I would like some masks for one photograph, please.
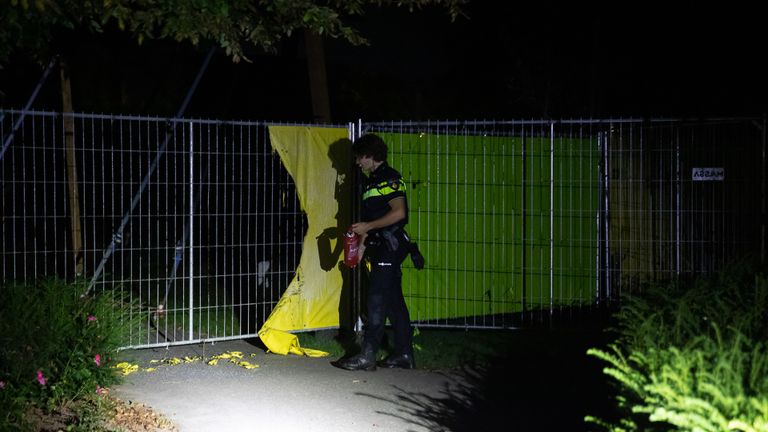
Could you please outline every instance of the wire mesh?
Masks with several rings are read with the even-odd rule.
[[[404,283],[413,318],[425,326],[510,327],[522,322],[577,312],[586,307],[616,301],[650,283],[716,271],[738,258],[756,256],[765,242],[760,208],[766,198],[759,185],[765,181],[765,138],[757,119],[679,120],[592,119],[552,121],[452,121],[364,123],[362,131],[380,133],[390,145],[392,164],[404,175],[409,185],[410,222],[407,229],[422,247],[428,263],[423,274],[406,267]],[[694,172],[703,168],[727,173],[724,178],[694,179]]]
[[[413,319],[423,326],[490,328],[512,327],[525,320],[538,319],[545,313],[593,305],[596,298],[596,277],[599,153],[588,123],[554,128],[554,123],[545,121],[521,121],[517,122],[401,122],[364,124],[368,131],[383,135],[390,145],[391,164],[403,174],[407,182],[410,215],[407,231],[421,246],[427,261],[426,269],[420,273],[406,265],[404,284]]]
[[[605,201],[604,213],[609,223],[602,239],[605,243],[604,283],[609,294],[617,298],[640,289],[645,285],[675,278],[715,272],[738,260],[760,260],[760,246],[766,241],[760,229],[765,223],[761,208],[766,200],[760,186],[765,180],[764,139],[759,124],[749,120],[720,120],[705,122],[664,121],[615,124],[606,133],[603,146]],[[717,176],[701,177],[699,171],[716,172]]]
[[[350,124],[352,137],[369,131],[382,135],[390,148],[390,163],[405,176],[410,213],[407,229],[426,257],[426,269],[418,272],[406,262],[403,281],[412,319],[425,327],[507,328],[621,299],[652,283],[717,271],[739,257],[765,257],[765,123],[764,119],[675,120],[563,120],[391,122]],[[125,299],[133,327],[124,346],[141,347],[255,336],[295,273],[307,225],[292,180],[269,145],[268,123],[172,119],[130,116],[0,110],[0,133],[7,145],[0,161],[0,244],[1,282],[56,276],[70,281],[77,280],[96,292],[113,292]]]
[[[253,336],[288,284],[298,262],[306,224],[298,202],[292,180],[270,148],[266,123],[231,122],[30,112],[1,163],[3,183],[2,262],[3,280],[26,280],[55,275],[71,281],[81,277],[94,292],[113,290],[128,302],[131,331],[124,345],[138,347]],[[72,121],[75,179],[67,178],[66,121]],[[72,208],[80,208],[81,247],[73,246]],[[3,127],[20,113],[4,112]]]

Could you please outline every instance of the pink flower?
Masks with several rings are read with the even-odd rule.
[[[44,386],[46,385],[46,381],[45,377],[43,373],[40,369],[38,369],[36,375],[37,373],[37,381],[38,381],[40,385]]]
[[[5,381],[0,381],[0,390],[4,389],[6,384]]]
[[[90,315],[87,317],[87,321],[90,322],[96,321],[97,319],[94,315]]]
[[[96,354],[94,358],[94,361],[97,366],[101,366],[101,358],[100,354]]]
[[[98,385],[96,385],[96,393],[100,395],[103,394],[107,394],[107,389],[102,387]]]

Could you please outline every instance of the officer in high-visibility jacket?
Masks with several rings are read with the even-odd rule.
[[[378,363],[381,367],[415,369],[412,345],[412,331],[409,313],[403,295],[401,284],[402,276],[401,265],[410,250],[410,240],[403,228],[408,222],[408,209],[405,191],[405,184],[400,173],[387,164],[387,145],[378,135],[366,134],[354,141],[352,151],[356,163],[366,176],[362,199],[362,221],[353,224],[351,229],[362,237],[359,256],[369,260],[370,268],[367,301],[367,317],[361,350],[357,355],[339,360],[335,365],[348,370],[375,370],[377,365],[376,358],[384,333],[386,319],[389,318],[394,331],[394,350],[386,359]]]

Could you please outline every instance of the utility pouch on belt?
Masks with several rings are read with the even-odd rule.
[[[379,235],[383,238],[384,243],[389,251],[392,252],[398,249],[400,243],[397,235],[390,230],[382,230]]]
[[[375,232],[367,237],[365,243],[367,247],[374,248],[379,248],[384,247],[391,252],[397,250],[400,245],[399,233],[402,233],[402,230],[395,228],[397,229],[382,229]]]
[[[416,269],[420,270],[424,268],[425,264],[425,260],[418,247],[417,243],[412,241],[411,240],[405,230],[401,229],[397,229],[394,233],[390,232],[389,233],[395,240],[397,242],[402,241],[406,246],[411,258],[413,264]],[[396,247],[398,245],[396,242]]]
[[[417,243],[411,241],[406,232],[401,228],[382,229],[367,237],[365,242],[367,247],[373,248],[386,247],[389,252],[397,250],[401,244],[405,245],[410,255],[412,261],[415,268],[419,270],[423,269],[425,265],[425,260],[418,247]]]
[[[366,238],[364,242],[365,246],[371,250],[379,248],[382,244],[382,240],[378,234],[371,234],[366,237]]]

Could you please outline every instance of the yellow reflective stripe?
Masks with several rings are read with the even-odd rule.
[[[405,184],[401,179],[396,182],[399,185],[395,188],[391,187],[392,182],[384,182],[380,184],[375,186],[368,190],[364,192],[363,196],[363,200],[376,196],[384,196],[399,191],[405,191]]]

